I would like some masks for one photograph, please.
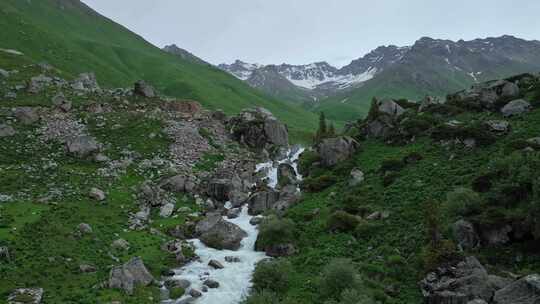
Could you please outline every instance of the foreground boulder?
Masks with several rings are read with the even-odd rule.
[[[134,288],[140,286],[147,286],[153,282],[154,280],[153,276],[149,273],[145,266],[143,262],[140,257],[135,257],[123,265],[114,267],[110,272],[108,284],[109,288],[123,289],[129,295],[133,294]]]
[[[472,223],[464,220],[460,220],[456,222],[452,226],[454,237],[457,242],[459,247],[464,250],[470,250],[475,248],[480,245],[480,239]]]
[[[229,198],[229,193],[231,190],[232,186],[230,181],[226,179],[214,179],[214,180],[209,181],[207,194],[212,198],[216,199],[217,201],[224,202],[228,200]]]
[[[44,291],[42,288],[20,288],[13,291],[8,297],[7,304],[38,304],[42,302]]]
[[[237,140],[252,148],[261,149],[269,148],[274,145],[277,146],[288,146],[288,131],[286,126],[275,118],[271,112],[263,108],[257,108],[245,110],[237,116],[230,119],[229,124],[233,137]]]
[[[333,166],[342,161],[349,159],[359,148],[359,143],[355,140],[350,137],[345,136],[341,137],[324,139],[318,146],[318,152],[320,156],[323,165],[329,167]]]
[[[515,282],[496,292],[492,302],[495,304],[535,304],[540,303],[540,275],[536,274],[532,274],[525,277]]]
[[[240,247],[242,239],[247,236],[247,233],[235,224],[225,221],[220,214],[210,214],[196,225],[195,230],[196,234],[203,243],[210,247],[221,250],[221,249],[238,250]]]
[[[444,304],[448,303],[453,304],[467,304],[471,301],[476,300],[482,300],[489,303],[496,292],[510,284],[510,280],[493,275],[489,275],[485,269],[475,257],[469,257],[464,260],[453,265],[444,266],[439,268],[435,271],[428,274],[425,279],[420,282],[422,293],[427,304]]]
[[[95,74],[90,72],[91,73],[81,73],[71,84],[71,86],[74,90],[96,92],[101,91],[96,79]]]

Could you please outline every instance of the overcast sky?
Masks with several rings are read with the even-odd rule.
[[[214,64],[233,61],[239,59],[249,62],[302,64],[318,61],[327,61],[335,65],[341,66],[381,45],[410,45],[423,36],[456,40],[490,37],[508,34],[528,39],[540,40],[540,0],[387,0],[159,0],[82,0],[87,4],[102,14],[125,26],[159,47],[173,43]]]

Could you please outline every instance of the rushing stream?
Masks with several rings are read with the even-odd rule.
[[[258,252],[253,249],[258,235],[258,227],[249,223],[252,218],[248,213],[248,207],[244,204],[241,214],[236,219],[228,219],[225,215],[223,219],[237,225],[247,233],[247,237],[242,240],[240,249],[236,251],[214,249],[206,246],[198,239],[189,240],[194,246],[199,259],[179,269],[175,270],[176,274],[175,278],[184,279],[191,282],[191,288],[201,291],[205,280],[210,279],[220,282],[219,288],[210,289],[192,303],[217,304],[234,304],[239,303],[246,297],[251,287],[251,277],[257,263],[267,257],[264,252]],[[291,164],[297,173],[297,161],[304,148],[289,149],[286,157],[278,162],[271,161],[256,165],[256,172],[265,172],[270,187],[274,188],[277,184],[277,166],[281,163],[287,162]],[[216,260],[224,265],[224,269],[215,269],[207,265],[211,260]],[[238,262],[227,263],[225,257],[232,257],[239,258]],[[181,299],[168,303],[182,303],[190,296],[185,296]],[[224,207],[229,208],[231,203],[227,203]]]

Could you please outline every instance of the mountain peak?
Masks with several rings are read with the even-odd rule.
[[[172,45],[167,45],[163,47],[163,51],[172,54],[190,62],[200,64],[208,64],[208,63],[186,50],[179,47],[175,44],[170,44]]]

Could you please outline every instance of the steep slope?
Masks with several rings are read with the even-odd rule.
[[[45,61],[73,75],[83,72],[94,71],[99,81],[114,86],[130,86],[133,81],[143,78],[154,85],[162,92],[171,96],[198,100],[208,108],[220,108],[229,113],[237,112],[243,108],[256,105],[263,106],[274,112],[276,116],[286,121],[293,130],[299,132],[313,128],[314,116],[300,109],[270,98],[215,67],[199,64],[162,51],[123,27],[100,15],[78,0],[54,0],[32,1],[7,0],[0,3],[0,48],[19,50],[37,61]]]

